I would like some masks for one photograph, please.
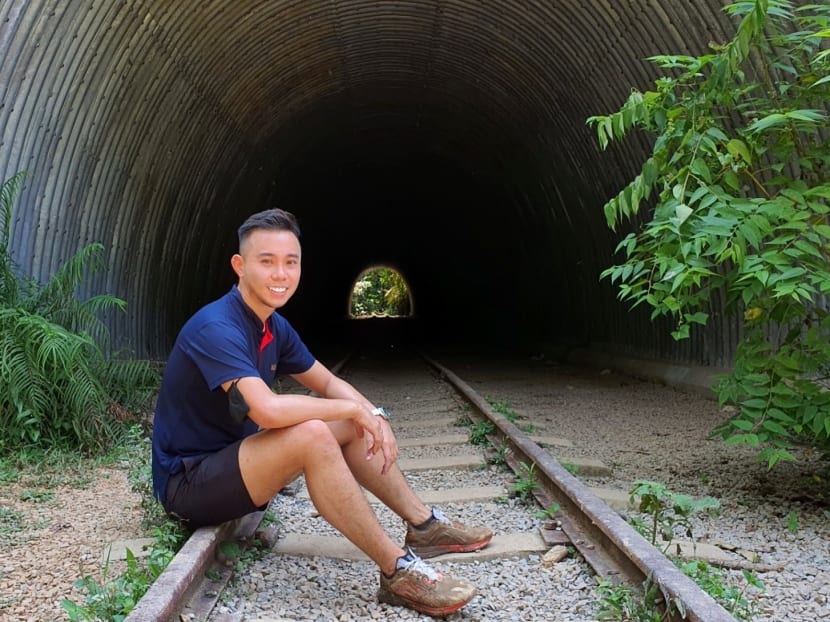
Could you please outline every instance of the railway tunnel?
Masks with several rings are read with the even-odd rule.
[[[236,228],[248,214],[275,205],[296,213],[303,230],[303,282],[284,312],[311,343],[348,336],[347,304],[356,276],[374,264],[394,266],[408,281],[417,312],[417,338],[481,346],[582,347],[641,357],[717,366],[731,360],[738,322],[714,310],[708,328],[677,344],[664,324],[650,321],[646,311],[631,312],[599,273],[615,261],[614,249],[622,234],[607,229],[601,207],[637,173],[649,147],[648,138],[635,136],[603,153],[585,119],[617,110],[632,88],[649,89],[659,73],[646,57],[662,53],[704,54],[710,41],[727,42],[735,28],[717,0],[335,0],[5,0],[0,6],[0,173],[3,179],[27,171],[11,224],[11,254],[19,269],[43,281],[82,246],[97,241],[105,247],[106,269],[87,276],[82,294],[111,293],[127,301],[127,312],[107,319],[117,343],[145,357],[165,358],[181,324],[198,307],[225,292],[234,281],[228,260],[236,247]]]

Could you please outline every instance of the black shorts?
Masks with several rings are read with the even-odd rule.
[[[242,479],[238,457],[241,440],[215,453],[204,456],[184,458],[182,471],[170,477],[167,487],[167,499],[164,507],[166,512],[194,529],[204,526],[215,525],[241,517],[252,512],[265,509],[267,505],[258,507],[252,501]]]

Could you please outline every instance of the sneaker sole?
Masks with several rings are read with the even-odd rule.
[[[451,553],[458,553],[475,552],[487,546],[491,540],[491,538],[474,543],[438,545],[418,547],[408,545],[414,553],[423,559],[431,558],[439,555]]]
[[[441,607],[433,607],[417,602],[405,599],[387,590],[379,589],[377,593],[377,598],[378,602],[396,606],[403,606],[428,615],[436,617],[442,617],[447,616],[459,610],[472,600],[475,594],[465,601]]]

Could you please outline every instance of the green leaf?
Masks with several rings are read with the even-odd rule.
[[[767,400],[759,399],[751,399],[741,402],[741,406],[747,409],[757,409],[762,410],[766,408],[768,404]]]
[[[820,123],[825,122],[826,116],[822,111],[815,109],[803,109],[801,110],[795,110],[788,112],[786,116],[793,119],[815,123]]]
[[[689,206],[681,203],[676,206],[675,211],[677,224],[678,226],[682,224],[686,221],[693,211]]]
[[[727,150],[733,157],[738,156],[747,164],[751,164],[752,160],[750,152],[745,143],[738,139],[731,139],[726,146]]]
[[[711,173],[705,161],[701,158],[695,158],[690,165],[690,170],[696,175],[707,183],[711,183],[712,179]]]
[[[749,445],[753,447],[760,447],[760,440],[757,434],[735,434],[725,439],[725,444],[730,445],[743,445],[741,444]]]
[[[762,425],[765,429],[781,436],[787,436],[788,434],[787,430],[777,422],[770,420],[765,420]]]
[[[775,127],[781,126],[786,124],[787,118],[784,114],[778,113],[774,113],[757,120],[748,126],[748,131],[755,133],[760,132]]]
[[[738,177],[732,170],[728,170],[724,172],[723,177],[724,182],[731,188],[736,191],[739,190],[741,185]]]
[[[684,316],[687,322],[700,324],[705,326],[708,320],[709,314],[705,312],[697,312],[692,314],[687,314]]]

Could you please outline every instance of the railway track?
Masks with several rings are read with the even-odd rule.
[[[335,369],[375,402],[390,407],[394,414],[394,429],[401,448],[400,466],[425,503],[442,506],[449,515],[492,526],[497,533],[489,547],[475,554],[440,556],[434,564],[459,576],[495,577],[517,561],[536,603],[534,612],[510,611],[509,604],[489,602],[487,585],[480,585],[480,595],[462,611],[478,620],[557,619],[556,582],[546,570],[552,552],[578,551],[559,563],[569,563],[576,582],[590,591],[595,575],[640,587],[648,577],[675,606],[666,619],[705,622],[735,622],[733,617],[640,536],[584,482],[598,463],[583,463],[579,479],[563,467],[546,447],[567,447],[569,440],[556,438],[550,431],[534,426],[531,435],[501,414],[458,375],[435,360],[396,350],[349,359]],[[244,620],[352,620],[382,618],[407,619],[401,610],[372,602],[378,572],[364,555],[317,516],[301,478],[275,498],[268,511],[210,530],[198,530],[126,621],[175,619],[180,621],[233,622]],[[383,506],[372,503],[388,532],[403,542],[403,523]],[[471,429],[488,431],[488,448],[469,444]],[[244,555],[260,538],[268,543],[255,555]],[[540,510],[560,508],[551,521],[540,517]],[[532,490],[536,501],[518,498],[515,492]],[[240,563],[245,567],[231,581],[233,568]],[[594,619],[589,606],[581,619]],[[298,605],[309,617],[296,617]],[[498,516],[499,525],[489,524],[491,516]],[[289,383],[282,390],[301,390]],[[265,528],[266,518],[277,519]]]

